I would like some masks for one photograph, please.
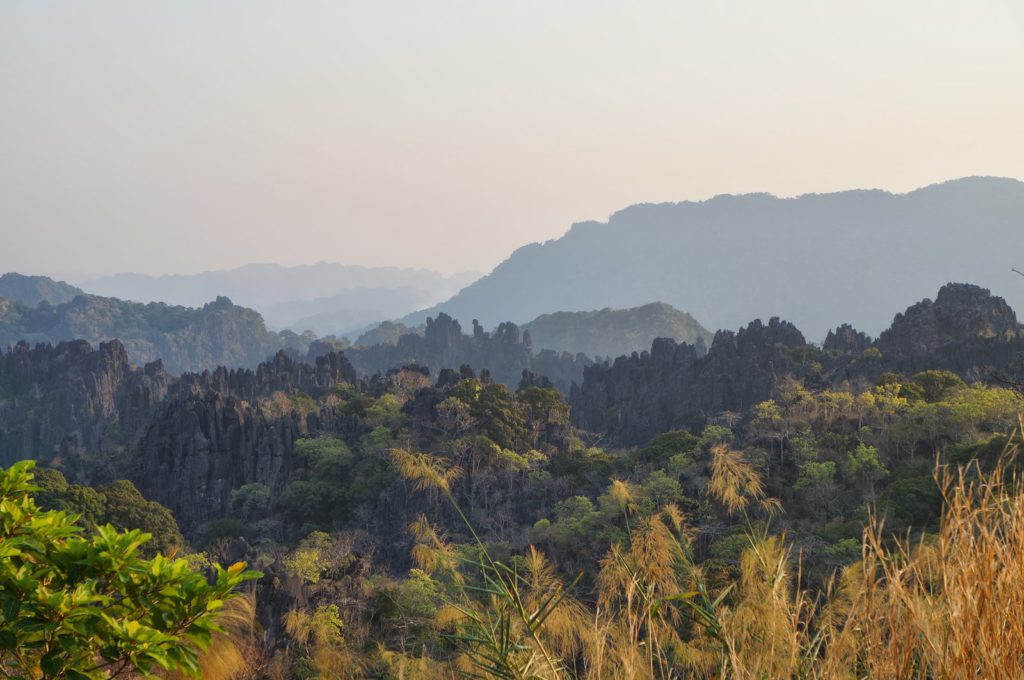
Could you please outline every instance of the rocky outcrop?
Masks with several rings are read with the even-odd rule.
[[[198,388],[195,392],[162,405],[138,443],[133,447],[128,475],[146,497],[166,505],[173,511],[182,529],[191,530],[201,521],[224,516],[229,508],[231,491],[245,484],[258,482],[278,490],[286,481],[289,471],[294,440],[306,431],[304,420],[296,411],[273,418],[259,407],[236,397]]]
[[[931,369],[952,371],[968,381],[990,381],[997,377],[1018,380],[1024,378],[1024,329],[1017,321],[1016,314],[1002,298],[993,295],[986,289],[968,284],[948,284],[941,288],[935,300],[925,299],[895,317],[892,324],[871,346],[877,352],[867,352],[847,363],[840,361],[831,368],[830,381],[858,376],[873,380],[883,372],[910,374]]]
[[[701,428],[712,415],[725,411],[742,411],[770,396],[781,378],[804,371],[785,350],[805,346],[804,336],[791,324],[773,317],[767,325],[757,320],[738,332],[718,331],[706,356],[700,357],[695,347],[668,339],[655,339],[650,351],[585,368],[582,387],[573,391],[571,398],[575,423],[584,429],[606,433],[617,443],[627,445],[643,443],[658,433],[682,427]]]
[[[904,313],[896,315],[891,326],[880,335],[875,345],[885,356],[900,360],[931,355],[950,348],[992,341],[998,343],[1012,342],[1023,332],[1015,314],[1003,298],[991,295],[989,290],[969,284],[947,284],[941,288],[934,302],[926,299],[908,308]]]
[[[132,446],[128,475],[145,495],[171,508],[183,529],[192,530],[202,522],[224,516],[229,509],[231,491],[249,483],[260,483],[278,492],[291,475],[293,443],[299,437],[327,431],[352,440],[358,438],[357,422],[335,407],[326,406],[312,411],[292,398],[322,395],[340,383],[357,381],[355,371],[342,353],[333,352],[316,358],[313,364],[297,362],[281,351],[272,360],[259,365],[256,370],[218,370],[182,376],[164,403],[159,406],[139,440]]]
[[[850,324],[844,324],[833,330],[830,330],[823,345],[823,349],[828,352],[856,355],[861,353],[873,344],[871,339],[865,334],[855,329]]]
[[[344,353],[331,351],[315,357],[309,362],[299,361],[284,351],[280,351],[269,360],[258,365],[256,369],[229,369],[222,366],[212,371],[182,375],[176,387],[177,393],[185,394],[196,389],[211,391],[252,401],[271,396],[275,391],[289,395],[302,394],[317,396],[341,382],[355,383],[357,379],[356,372]]]
[[[492,332],[487,332],[474,321],[472,335],[464,334],[458,321],[443,313],[436,318],[428,318],[423,336],[410,333],[401,336],[395,344],[383,344],[346,350],[346,354],[360,374],[367,376],[412,364],[427,368],[436,377],[443,369],[457,369],[465,364],[478,371],[487,370],[495,381],[514,387],[518,385],[525,369],[546,375],[558,387],[568,394],[573,383],[581,381],[584,367],[591,363],[587,356],[547,351],[534,356],[529,336],[521,333],[519,327],[512,323],[502,323]]]
[[[1024,331],[1006,302],[980,287],[964,284],[944,285],[934,301],[925,300],[896,315],[892,325],[874,343],[847,324],[830,333],[821,353],[808,345],[793,325],[773,319],[767,326],[755,321],[737,334],[718,332],[706,357],[700,359],[695,348],[661,339],[654,341],[651,351],[585,369],[582,387],[572,392],[573,417],[580,427],[607,434],[616,444],[641,444],[654,435],[678,427],[701,428],[710,416],[723,411],[741,411],[772,396],[780,378],[789,375],[802,379],[811,387],[870,385],[886,372],[912,374],[926,370],[952,371],[969,382],[1024,382]]]
[[[0,459],[5,466],[16,460],[31,458],[48,461],[64,458],[74,481],[88,481],[99,473],[109,457],[119,451],[122,444],[145,426],[153,409],[167,394],[173,380],[158,361],[141,368],[133,366],[123,345],[115,340],[93,349],[86,341],[62,342],[55,346],[42,344],[31,347],[22,342],[0,356]]]

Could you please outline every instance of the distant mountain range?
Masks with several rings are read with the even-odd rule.
[[[767,194],[723,195],[705,201],[636,205],[613,214],[607,223],[587,222],[576,224],[560,239],[523,246],[490,273],[445,302],[400,319],[410,327],[442,311],[465,323],[475,318],[486,328],[506,320],[522,323],[548,312],[631,307],[657,300],[688,311],[712,329],[737,327],[751,319],[779,316],[798,324],[812,341],[822,341],[829,330],[844,320],[875,336],[891,321],[890,312],[926,296],[951,279],[972,281],[989,288],[1017,307],[1024,308],[1024,287],[1010,268],[1024,261],[1024,183],[1013,179],[971,177],[934,185],[900,195],[874,189],[783,198]]]
[[[400,317],[411,309],[419,309],[437,302],[437,295],[427,290],[410,286],[392,288],[376,288],[358,287],[344,290],[334,295],[307,300],[293,300],[264,307],[265,318],[278,320],[277,324],[298,331],[311,330],[320,335],[354,335],[356,331],[378,323],[382,320]],[[286,323],[279,323],[283,319],[293,319]]]
[[[251,264],[236,268],[185,275],[154,276],[132,273],[123,273],[82,282],[81,287],[91,294],[143,302],[159,302],[196,308],[220,296],[228,297],[238,304],[259,311],[272,329],[311,330],[319,335],[349,333],[361,330],[371,323],[401,316],[450,297],[480,276],[469,272],[446,276],[430,270],[389,267],[367,267],[321,262],[312,265],[286,266],[275,264]]]
[[[119,338],[130,360],[139,365],[161,359],[169,373],[200,371],[222,365],[230,367],[254,367],[280,349],[289,349],[295,357],[347,347],[330,335],[318,341],[315,332],[269,331],[258,311],[237,305],[225,296],[195,308],[162,303],[143,303],[88,294],[70,285],[43,277],[11,273],[0,276],[0,290],[9,297],[0,297],[0,351],[23,340],[30,345],[84,339],[94,346]],[[440,314],[431,333],[424,335],[429,324],[413,330],[399,323],[384,322],[358,337],[359,349],[348,350],[357,368],[366,375],[415,361],[436,370],[451,364],[483,364],[495,371],[496,378],[515,386],[526,369],[545,374],[566,390],[581,377],[582,367],[598,356],[606,358],[648,349],[655,338],[664,337],[701,346],[709,344],[713,336],[690,315],[658,302],[633,309],[550,314],[541,316],[520,329],[509,323],[500,324],[492,335],[475,325],[472,336],[463,336],[457,323]],[[397,305],[416,296],[415,289],[359,289],[328,298],[290,303],[296,316],[333,304],[353,310],[362,307]],[[336,320],[320,317],[318,326],[331,330]],[[365,321],[379,318],[366,311]]]

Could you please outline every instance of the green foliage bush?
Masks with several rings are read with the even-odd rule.
[[[77,517],[63,511],[39,509],[32,497],[32,462],[21,462],[0,473],[0,669],[6,677],[103,678],[132,669],[147,674],[159,669],[175,669],[198,677],[198,652],[217,630],[216,613],[238,585],[259,575],[239,563],[225,570],[216,566],[214,583],[190,570],[185,559],[171,560],[159,555],[150,560],[139,557],[139,549],[151,536],[138,530],[119,532],[109,525],[97,526],[91,536],[83,536],[83,529],[75,524]]]
[[[35,481],[39,489],[35,497],[42,508],[66,511],[78,515],[86,528],[91,529],[104,524],[110,524],[121,529],[138,529],[151,535],[152,539],[143,546],[142,552],[149,555],[159,552],[168,553],[185,545],[185,541],[170,510],[156,502],[147,500],[129,480],[118,480],[109,485],[95,488],[68,483],[60,471],[51,469],[40,469],[35,471]]]

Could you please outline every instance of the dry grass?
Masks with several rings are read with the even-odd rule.
[[[872,521],[863,533],[862,560],[837,574],[828,593],[811,593],[801,588],[798,563],[784,537],[755,532],[748,520],[750,547],[741,555],[738,581],[711,593],[700,569],[689,560],[690,533],[684,515],[672,505],[649,517],[637,518],[629,484],[616,481],[611,496],[623,508],[630,540],[612,547],[602,562],[592,609],[569,597],[549,560],[532,547],[514,573],[489,558],[482,544],[479,568],[488,587],[467,590],[462,579],[451,581],[462,594],[439,612],[438,626],[462,628],[465,654],[447,669],[422,659],[392,657],[397,677],[434,677],[460,669],[478,677],[615,679],[708,678],[766,679],[955,678],[1024,678],[1024,484],[1014,465],[1022,437],[1019,432],[994,469],[986,472],[976,463],[955,470],[937,466],[935,476],[943,495],[944,509],[939,534],[915,541],[889,535],[880,521]],[[715,448],[710,494],[732,513],[773,513],[778,507],[742,455],[723,446]],[[418,544],[417,561],[437,572],[465,570],[438,530],[421,517],[412,528]],[[427,459],[403,458],[409,479],[447,495],[450,473]],[[556,602],[533,630],[530,616]],[[487,659],[501,657],[501,672],[486,672]]]
[[[264,656],[258,632],[254,592],[247,592],[225,602],[224,607],[218,612],[217,621],[223,632],[214,635],[209,647],[200,654],[200,675],[205,680],[248,680],[261,677]],[[169,673],[164,676],[171,680],[179,680],[186,677],[178,673]]]
[[[984,471],[976,462],[957,469],[937,466],[935,476],[945,502],[939,534],[915,541],[888,535],[881,521],[872,521],[864,532],[861,561],[838,574],[829,593],[811,594],[796,587],[800,576],[791,572],[795,561],[782,537],[751,536],[751,547],[742,555],[739,581],[721,604],[706,611],[712,638],[722,645],[693,645],[702,638],[692,635],[668,672],[654,666],[654,673],[631,673],[632,677],[802,678],[843,679],[868,678],[1024,678],[1024,514],[1024,481],[1015,465],[1024,435],[1024,422],[993,470]],[[730,510],[744,511],[754,503],[766,504],[760,486],[740,457],[720,448],[714,492]],[[621,647],[622,625],[605,622],[602,649],[622,661],[594,660],[589,678],[616,677],[633,659],[633,651]]]
[[[967,678],[1024,678],[1024,524],[1024,490],[1020,474],[1013,466],[1020,445],[1013,441],[993,471],[983,472],[976,463],[954,470],[940,469],[935,473],[943,494],[945,507],[939,535],[913,545],[909,540],[888,541],[880,523],[873,524],[864,532],[864,560],[844,573],[842,593],[831,605],[829,639],[820,668],[822,677]]]

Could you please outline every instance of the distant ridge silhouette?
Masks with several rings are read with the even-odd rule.
[[[735,328],[753,318],[783,317],[797,324],[811,340],[821,342],[829,329],[845,321],[874,336],[892,321],[892,312],[929,295],[949,280],[973,281],[990,289],[1018,308],[1024,308],[1024,287],[1011,269],[1024,253],[1024,182],[1009,178],[969,177],[932,185],[902,195],[874,189],[778,198],[769,194],[721,195],[704,201],[634,205],[613,214],[607,222],[578,222],[562,238],[521,247],[489,274],[445,302],[402,319],[409,326],[443,311],[465,322],[476,317],[486,328],[508,319],[522,324],[543,313],[637,306],[657,299],[691,314],[709,328]]]

